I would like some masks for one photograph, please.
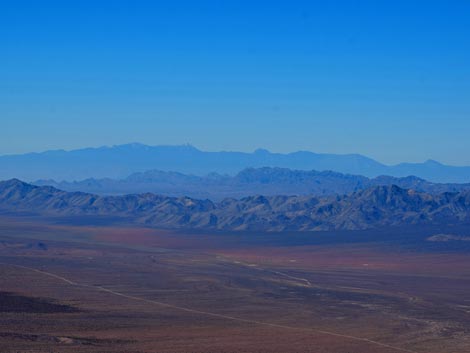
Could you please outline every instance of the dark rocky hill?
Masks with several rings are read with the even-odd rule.
[[[9,212],[30,212],[43,215],[64,216],[107,216],[122,217],[134,223],[169,228],[219,229],[230,230],[264,230],[268,231],[299,230],[365,229],[384,226],[396,226],[412,224],[448,224],[470,222],[470,192],[446,193],[435,195],[404,189],[394,185],[376,186],[347,195],[326,197],[304,196],[252,196],[239,199],[226,199],[218,203],[186,197],[173,197],[161,196],[149,193],[118,196],[102,196],[80,192],[65,192],[52,187],[35,186],[14,179],[0,183],[0,209]]]

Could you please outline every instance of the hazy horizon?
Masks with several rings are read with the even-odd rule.
[[[302,150],[338,154],[359,153],[388,164],[434,160],[453,165],[470,165],[469,115],[470,111],[470,53],[468,16],[470,3],[459,2],[397,1],[387,4],[374,1],[322,3],[291,2],[287,3],[241,2],[226,5],[216,1],[159,3],[115,1],[99,3],[88,1],[75,2],[7,2],[0,6],[0,20],[2,55],[0,59],[0,111],[3,123],[0,132],[0,154],[12,154],[51,149],[120,144],[135,140],[149,145],[190,143],[202,149],[252,151],[260,147],[279,152]]]
[[[75,148],[58,148],[14,153],[0,154],[0,157],[9,156],[14,156],[26,154],[38,154],[57,151],[62,151],[69,152],[89,149],[112,148],[121,146],[140,145],[150,147],[191,147],[203,152],[227,152],[254,153],[261,150],[265,150],[274,154],[283,154],[285,155],[298,152],[306,152],[318,154],[333,155],[358,155],[372,159],[377,162],[386,166],[393,166],[399,164],[407,164],[405,163],[417,164],[431,162],[436,162],[443,165],[459,167],[460,166],[470,166],[464,164],[460,165],[454,164],[449,164],[432,158],[428,158],[424,160],[412,161],[403,160],[397,163],[387,163],[365,154],[351,152],[347,153],[320,152],[316,151],[306,150],[276,151],[262,147],[261,146],[251,150],[221,149],[205,149],[190,143],[172,144],[147,144],[139,142],[127,142],[127,143],[108,145],[83,146]]]

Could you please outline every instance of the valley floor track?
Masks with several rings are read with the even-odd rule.
[[[62,276],[46,271],[31,267],[0,262],[0,265],[14,267],[35,272],[42,275],[50,277],[63,282],[69,285],[83,288],[91,290],[96,290],[104,292],[130,300],[137,301],[181,311],[223,319],[244,323],[299,331],[309,332],[336,337],[364,343],[392,350],[396,352],[417,353],[421,353],[416,351],[390,345],[365,338],[342,334],[329,331],[291,326],[278,324],[262,321],[248,319],[227,315],[206,311],[199,310],[170,304],[158,301],[130,295],[103,287],[85,284],[76,282]],[[285,276],[310,283],[306,279],[294,277],[278,271],[269,271],[275,274]]]

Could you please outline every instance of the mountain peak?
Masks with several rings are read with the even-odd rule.
[[[443,164],[437,161],[432,159],[429,159],[424,162],[425,165],[438,166],[443,166]]]
[[[1,181],[0,184],[1,185],[5,187],[21,187],[26,186],[31,184],[29,184],[24,182],[16,178],[12,178],[12,179]]]
[[[129,143],[120,145],[115,145],[111,147],[114,148],[120,148],[137,149],[146,149],[150,147],[150,146],[140,143],[134,142],[133,143]]]
[[[254,153],[258,155],[267,155],[271,153],[269,150],[261,148],[259,148],[255,150]]]

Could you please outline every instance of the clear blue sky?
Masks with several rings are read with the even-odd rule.
[[[303,149],[320,152],[365,154],[386,163],[432,159],[456,165],[470,165],[470,1],[458,1],[176,1],[1,1],[0,6],[0,154],[140,142],[153,145],[190,143],[202,149],[251,151],[259,147],[281,152]]]

